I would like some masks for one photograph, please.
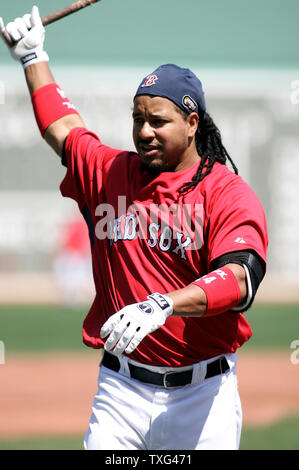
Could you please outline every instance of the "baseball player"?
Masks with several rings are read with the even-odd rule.
[[[45,32],[36,6],[31,13],[8,24],[5,28],[15,42],[11,55],[23,65],[35,115],[41,134],[60,157],[67,170],[61,186],[61,195],[75,199],[89,227],[96,296],[83,325],[83,341],[87,346],[104,350],[100,367],[98,388],[84,442],[85,449],[146,450],[239,449],[242,415],[236,376],[237,350],[253,335],[244,313],[251,306],[266,268],[267,232],[264,211],[256,195],[237,173],[237,169],[223,146],[220,133],[207,111],[201,82],[191,71],[171,64],[162,65],[142,80],[133,98],[133,137],[137,153],[114,149],[104,144],[97,135],[86,128],[78,112],[55,81],[48,66],[48,56],[43,47]],[[225,165],[230,160],[233,171]]]

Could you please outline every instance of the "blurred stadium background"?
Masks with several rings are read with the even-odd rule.
[[[264,334],[257,340],[257,347],[262,348],[263,344],[287,350],[294,339],[299,339],[298,322],[299,290],[299,190],[299,69],[298,26],[299,4],[297,0],[268,0],[248,2],[244,0],[184,0],[153,0],[149,3],[138,0],[104,0],[100,3],[47,27],[45,48],[50,56],[50,64],[56,79],[80,112],[87,126],[98,134],[105,143],[115,147],[133,149],[131,134],[131,111],[133,95],[141,79],[162,63],[173,63],[190,68],[202,79],[209,111],[221,131],[224,143],[244,179],[251,185],[263,203],[268,220],[269,238],[268,272],[257,296],[253,319]],[[22,69],[18,64],[12,61],[5,47],[0,44],[0,306],[0,339],[5,343],[5,353],[59,349],[78,349],[80,324],[87,309],[77,307],[90,304],[93,294],[87,236],[73,201],[60,197],[59,186],[66,172],[58,158],[40,137],[34,119]],[[56,318],[57,308],[66,315],[64,336],[57,340],[57,331],[51,329],[46,341],[37,344],[33,326],[45,321],[45,310],[40,317],[34,306],[52,306],[51,315]],[[33,5],[31,0],[14,0],[1,5],[0,14],[6,22],[29,11]],[[38,4],[42,16],[64,6],[68,2],[39,0]],[[266,328],[275,305],[280,307],[274,316],[276,328],[272,345]],[[33,329],[25,341],[19,341],[28,321]],[[283,335],[279,334],[287,317],[289,322]]]

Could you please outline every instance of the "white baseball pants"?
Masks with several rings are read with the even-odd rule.
[[[231,368],[226,373],[205,379],[206,369],[206,364],[214,360],[202,361],[193,365],[193,376],[191,384],[180,388],[172,389],[167,389],[142,383],[129,377],[128,358],[121,356],[121,368],[118,373],[100,365],[98,390],[94,399],[89,426],[85,436],[84,445],[85,450],[233,450],[239,449],[242,421],[242,414],[240,400],[237,386],[236,367],[236,353],[225,355]],[[164,372],[164,370],[186,370],[180,367],[176,369],[151,367],[151,370]]]

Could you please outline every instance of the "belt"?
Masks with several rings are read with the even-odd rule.
[[[180,372],[170,371],[163,374],[151,371],[143,367],[139,367],[132,364],[128,363],[131,378],[150,384],[163,387],[167,389],[171,388],[180,387],[191,384],[193,371],[192,369]],[[207,369],[205,379],[224,373],[229,369],[229,365],[225,357],[221,357],[214,361],[207,364]],[[119,359],[108,352],[104,351],[103,358],[100,364],[117,372],[120,370],[120,363]]]

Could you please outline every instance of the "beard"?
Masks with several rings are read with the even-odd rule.
[[[148,160],[146,160],[141,157],[141,168],[149,173],[153,176],[158,176],[160,173],[165,172],[171,172],[174,170],[173,169],[166,166],[163,161],[153,163],[152,161]]]
[[[154,163],[142,159],[141,168],[149,173],[153,176],[158,176],[161,172],[166,171],[166,170],[163,163]]]

